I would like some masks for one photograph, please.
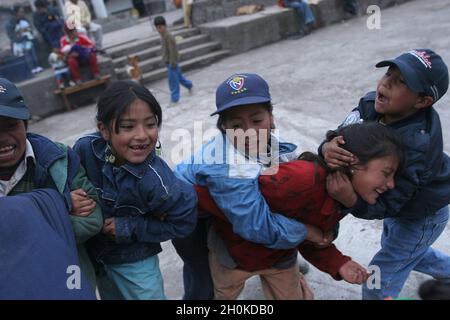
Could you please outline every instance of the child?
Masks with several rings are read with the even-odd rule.
[[[78,155],[65,145],[53,142],[45,137],[27,132],[27,122],[29,118],[29,112],[21,94],[15,85],[6,79],[0,78],[0,196],[10,196],[32,191],[39,188],[51,188],[58,191],[64,199],[68,210],[71,214],[70,218],[75,236],[82,271],[88,277],[92,284],[95,284],[93,269],[83,245],[86,241],[100,231],[102,223],[100,208],[96,203],[96,192],[92,185],[87,178],[84,170],[80,163]]]
[[[257,74],[235,74],[222,83],[216,91],[216,103],[218,110],[212,115],[219,114],[218,127],[221,133],[203,146],[199,152],[186,162],[178,165],[175,172],[179,177],[192,184],[207,187],[218,206],[233,225],[233,231],[245,239],[273,249],[292,249],[305,239],[318,243],[324,242],[323,233],[317,228],[306,226],[299,222],[279,214],[273,214],[260,192],[257,181],[260,171],[274,163],[290,161],[297,158],[295,145],[278,141],[277,137],[271,134],[273,123],[272,107],[268,84]],[[209,298],[210,285],[208,280],[210,276],[208,261],[208,250],[202,241],[205,237],[204,219],[199,219],[198,226],[195,232],[187,238],[173,241],[175,248],[184,261],[185,299]],[[268,298],[283,299],[299,299],[309,296],[310,291],[306,284],[301,282],[301,276],[296,264],[297,252],[293,252],[281,263],[272,268],[258,271],[263,280],[263,286]],[[230,269],[236,268],[237,264],[228,254],[223,242],[212,227],[208,234],[208,247],[211,254],[218,258],[221,264]],[[244,131],[253,132],[257,139],[254,143],[236,143],[235,139],[225,134],[227,128],[230,134]],[[215,298],[236,298],[241,289],[235,288],[221,292],[215,291]],[[254,155],[255,145],[259,146],[260,154]],[[267,156],[268,148],[272,149],[271,156]],[[276,287],[283,288],[277,291]]]
[[[300,19],[299,35],[306,35],[310,33],[314,26],[315,18],[311,9],[308,3],[308,0],[284,0],[284,6],[289,8],[293,8],[297,13]]]
[[[64,89],[66,81],[70,81],[71,83],[69,70],[66,63],[64,59],[64,56],[58,48],[54,48],[52,53],[49,54],[48,61],[49,63],[53,69],[56,80],[57,85],[59,89]]]
[[[164,288],[157,255],[162,249],[159,243],[177,237],[184,237],[191,233],[195,226],[197,201],[194,189],[189,185],[177,179],[164,161],[155,154],[155,146],[158,140],[158,131],[162,122],[161,106],[147,88],[137,83],[130,81],[117,81],[109,86],[100,97],[97,107],[98,132],[79,139],[74,146],[87,170],[88,176],[98,190],[105,220],[102,233],[90,241],[88,249],[97,262],[103,266],[106,276],[98,277],[99,293],[103,299],[165,299]]]
[[[324,232],[332,232],[339,222],[345,215],[341,212],[339,204],[326,194],[326,173],[330,171],[316,155],[305,153],[297,160],[280,164],[277,172],[271,175],[267,172],[258,178],[259,186],[272,211],[280,213],[309,225],[314,225]],[[402,144],[391,130],[379,124],[373,122],[345,127],[338,132],[347,140],[345,147],[360,159],[349,168],[340,168],[351,181],[357,193],[367,202],[373,203],[378,195],[374,190],[386,191],[394,187],[393,178],[402,156]],[[291,254],[291,250],[273,250],[245,240],[233,233],[232,226],[217,207],[205,188],[197,187],[200,210],[215,215],[214,227],[224,241],[231,256],[238,265],[239,269],[251,272],[271,267]],[[349,258],[345,256],[333,245],[320,249],[306,241],[297,247],[302,255],[319,269],[330,274],[336,280],[343,279],[348,282],[361,284],[367,277],[367,271]],[[222,266],[214,260],[210,262],[217,265],[213,268],[221,271],[213,274],[214,283],[220,287],[235,285],[225,281],[233,271]],[[379,175],[382,179],[372,179]]]
[[[341,126],[362,121],[377,121],[394,129],[405,142],[405,168],[396,180],[396,187],[381,195],[374,204],[358,197],[349,183],[342,180],[329,190],[330,194],[340,202],[346,202],[350,212],[355,216],[366,219],[385,219],[380,249],[370,263],[379,267],[381,272],[381,288],[363,287],[363,299],[397,298],[411,270],[419,271],[440,279],[450,279],[450,257],[430,247],[444,230],[449,217],[448,208],[450,201],[450,159],[443,151],[442,133],[439,117],[433,106],[447,91],[449,82],[448,68],[439,55],[429,49],[416,49],[402,54],[395,59],[378,62],[377,67],[389,67],[385,75],[379,80],[376,92],[371,92],[361,99],[358,107],[354,109]],[[319,149],[329,166],[344,165],[354,162],[354,155],[340,147],[346,141],[336,134],[336,138],[332,136]]]
[[[43,68],[39,65],[39,61],[36,53],[36,49],[34,43],[34,36],[31,29],[31,25],[27,19],[26,20],[25,13],[23,7],[19,5],[20,6],[14,6],[13,11],[13,16],[11,20],[6,25],[8,37],[10,38],[12,46],[13,55],[18,56],[24,56],[27,64],[30,70],[34,74],[43,71]]]
[[[96,51],[94,43],[86,36],[78,33],[75,27],[69,23],[66,23],[64,27],[65,35],[60,40],[60,46],[61,50],[67,57],[67,63],[68,63],[71,75],[76,84],[81,84],[81,76],[79,68],[79,65],[89,64],[91,73],[94,78],[99,78],[100,74],[99,67],[97,63]]]
[[[191,92],[193,86],[192,81],[185,78],[181,71],[179,64],[178,65],[179,56],[174,37],[167,31],[166,22],[163,16],[158,16],[154,18],[154,24],[161,37],[162,49],[162,59],[166,66],[167,70],[170,91],[171,93],[171,103],[174,104],[179,102],[180,96],[180,84],[186,88]]]

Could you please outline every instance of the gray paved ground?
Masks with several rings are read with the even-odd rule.
[[[418,0],[382,11],[381,30],[367,30],[365,16],[312,32],[310,36],[297,40],[288,40],[225,59],[208,67],[186,73],[186,77],[194,81],[195,91],[190,97],[183,88],[180,106],[167,108],[169,97],[167,81],[163,80],[153,83],[149,86],[164,107],[164,121],[161,133],[165,159],[171,164],[171,150],[178,142],[175,129],[184,128],[192,132],[194,120],[202,122],[204,128],[212,128],[216,122],[208,115],[215,109],[214,96],[217,85],[233,72],[255,72],[261,74],[269,83],[275,106],[274,114],[282,136],[298,144],[302,150],[315,150],[327,129],[335,128],[366,91],[374,90],[377,79],[383,74],[383,70],[376,70],[373,65],[381,59],[393,57],[410,48],[429,47],[440,53],[450,65],[450,37],[447,32],[450,28],[450,0]],[[344,252],[366,266],[378,248],[382,225],[380,221],[369,222],[348,217],[343,220],[337,245]],[[95,106],[90,106],[67,113],[60,114],[31,125],[30,130],[70,144],[82,133],[94,129]],[[360,299],[360,287],[336,281],[313,268],[307,277],[318,299]],[[174,299],[180,299],[183,291],[181,270],[182,264],[169,242],[164,244],[164,250],[160,256],[161,266],[165,279],[167,297]],[[450,93],[436,105],[441,117],[446,152],[450,152]],[[402,292],[402,297],[416,297],[416,288],[427,277],[417,273],[412,273]],[[258,280],[254,277],[248,282],[241,299],[259,299],[263,297]],[[448,228],[434,246],[450,254],[450,236]]]

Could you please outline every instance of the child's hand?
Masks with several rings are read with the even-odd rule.
[[[328,194],[334,199],[344,205],[345,207],[350,208],[354,206],[357,201],[357,196],[354,190],[351,182],[347,175],[346,175],[341,172],[336,172],[334,173],[328,174],[327,179],[326,186]]]
[[[305,240],[313,243],[313,245],[326,247],[327,246],[331,244],[332,238],[327,236],[318,228],[314,226],[310,225],[305,225],[305,226],[307,230],[307,234],[305,238]]]
[[[115,223],[114,218],[106,218],[102,229],[102,233],[108,236],[111,240],[115,240],[116,233],[115,232]]]
[[[93,199],[89,198],[86,193],[83,189],[76,189],[76,190],[70,192],[72,204],[72,209],[70,213],[71,215],[83,217],[89,216],[93,211],[95,209],[96,203]]]
[[[346,263],[339,268],[339,273],[344,280],[349,283],[354,284],[361,284],[367,280],[369,276],[366,269],[357,263],[351,260]]]
[[[328,166],[332,168],[348,166],[351,163],[355,162],[356,159],[352,153],[340,147],[339,145],[345,144],[344,138],[341,136],[337,136],[330,141],[325,143],[322,147],[322,152],[324,159]]]

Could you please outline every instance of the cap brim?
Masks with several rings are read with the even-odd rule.
[[[209,116],[213,116],[231,108],[243,105],[254,104],[263,103],[267,103],[271,101],[271,100],[266,97],[263,97],[254,96],[250,97],[244,97],[237,99],[235,99],[227,104],[224,105],[219,109]]]
[[[419,77],[415,70],[409,66],[409,65],[402,61],[394,59],[390,60],[385,60],[378,63],[376,65],[377,68],[391,66],[396,66],[400,71],[409,89],[410,89],[414,92],[419,93],[425,92],[425,88],[424,88],[419,80]]]
[[[15,108],[7,106],[1,105],[0,106],[0,116],[17,119],[22,120],[28,120],[29,118],[29,113],[27,109],[25,108]]]

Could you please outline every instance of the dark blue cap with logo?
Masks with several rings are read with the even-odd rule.
[[[396,66],[400,71],[409,89],[417,93],[424,93],[425,95],[433,97],[433,102],[438,101],[447,91],[449,84],[449,76],[448,69],[442,58],[430,49],[415,49],[402,54],[394,59],[382,61],[376,64],[376,67]]]
[[[0,116],[6,117],[23,120],[29,120],[29,113],[28,109],[20,92],[17,88],[15,84],[4,78],[0,78]]]
[[[216,101],[217,111],[211,114],[211,116],[222,112],[233,107],[250,104],[267,103],[271,101],[268,84],[263,78],[256,74],[244,73],[240,74],[234,74],[218,86],[216,93]]]

